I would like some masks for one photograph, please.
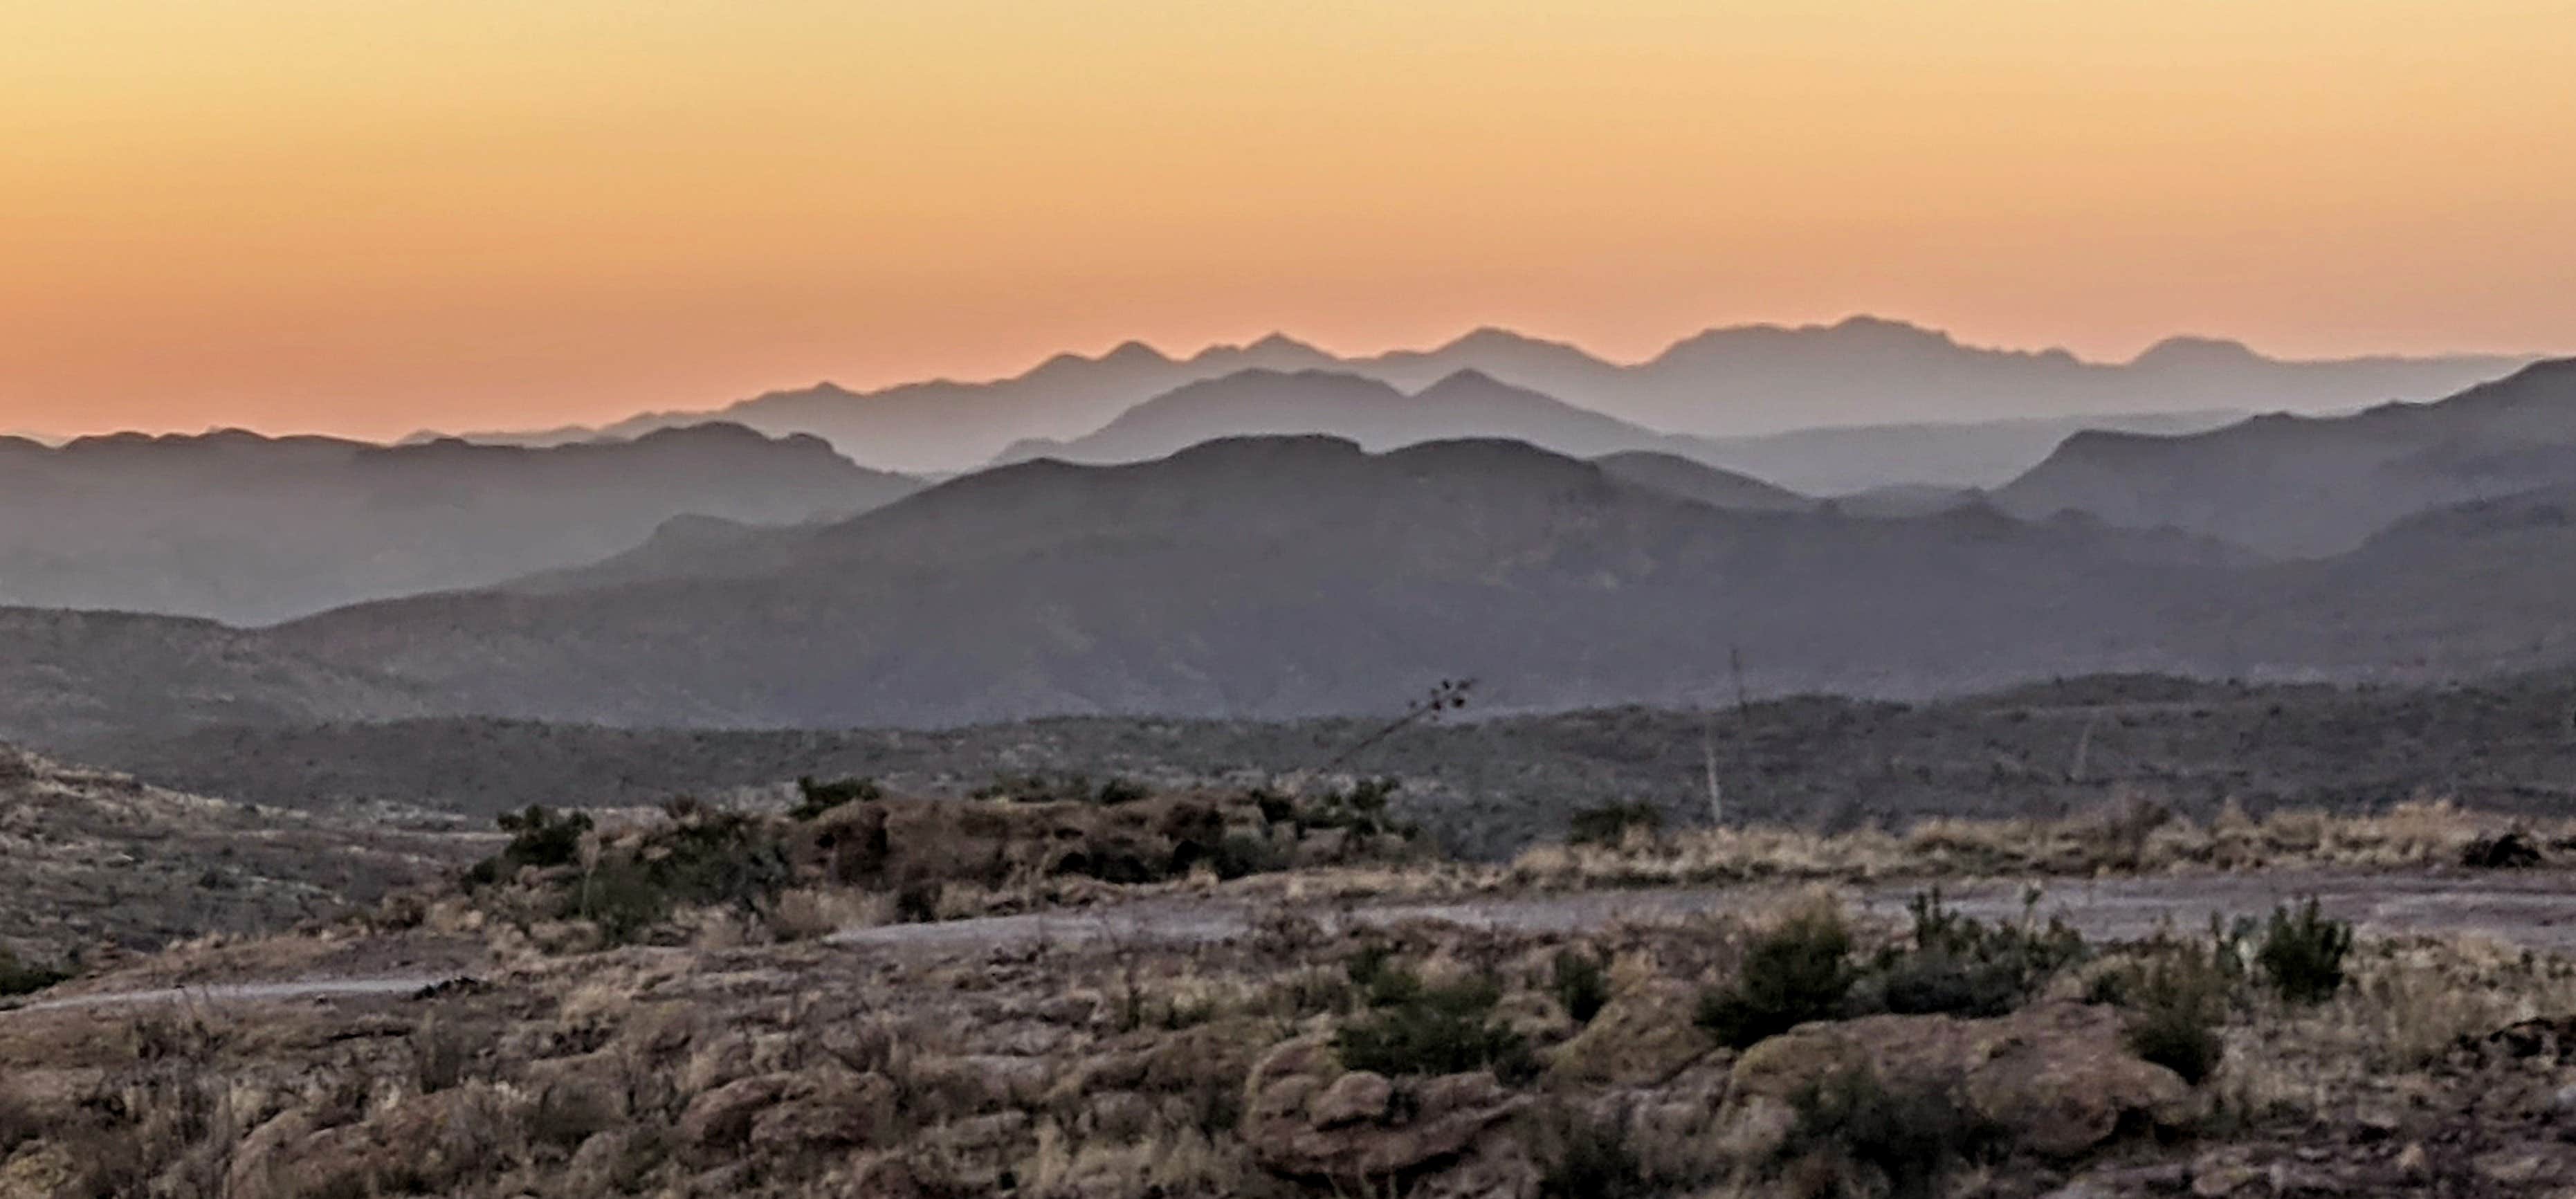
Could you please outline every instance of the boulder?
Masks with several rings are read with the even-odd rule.
[[[2125,1121],[2162,1129],[2186,1127],[2201,1113],[2198,1098],[2176,1073],[2136,1058],[2124,1045],[2120,1015],[2112,1008],[2068,1002],[2044,1002],[1995,1019],[1962,1019],[1945,1016],[1885,1016],[1807,1025],[1752,1047],[1736,1063],[1732,1080],[1736,1102],[1789,1102],[1839,1073],[1865,1069],[1889,1088],[1948,1094],[2032,1153],[2061,1158],[2078,1156],[2109,1140]]]
[[[1392,1083],[1382,1075],[1368,1071],[1354,1071],[1342,1075],[1324,1088],[1309,1104],[1309,1123],[1315,1129],[1331,1129],[1364,1122],[1376,1122],[1386,1115],[1393,1096]]]
[[[1324,1038],[1311,1036],[1280,1045],[1255,1066],[1246,1085],[1246,1108],[1238,1131],[1256,1163],[1276,1174],[1351,1190],[1382,1190],[1391,1180],[1428,1178],[1450,1169],[1467,1169],[1494,1183],[1507,1182],[1518,1173],[1496,1160],[1516,1156],[1512,1145],[1480,1144],[1494,1127],[1519,1112],[1529,1100],[1506,1092],[1489,1071],[1400,1082],[1340,1068]],[[1507,1189],[1482,1193],[1508,1195],[1524,1192]],[[1374,1106],[1375,1119],[1360,1114]]]
[[[494,1136],[504,1123],[501,1095],[480,1083],[404,1100],[360,1122],[322,1129],[304,1111],[287,1111],[253,1130],[236,1150],[227,1173],[225,1194],[243,1199],[295,1199],[353,1193],[350,1188],[376,1187],[394,1179],[444,1193],[494,1168],[498,1162]]]
[[[749,1144],[756,1153],[783,1155],[813,1149],[876,1148],[892,1144],[900,1128],[900,1097],[895,1083],[877,1073],[853,1074],[835,1071],[811,1079],[799,1079],[782,1093],[777,1103],[755,1117],[749,1129]]]
[[[1548,1054],[1549,1077],[1556,1082],[1648,1087],[1661,1085],[1713,1052],[1710,1040],[1695,1025],[1697,994],[1690,986],[1673,980],[1657,980],[1616,995],[1581,1032]]]
[[[789,1076],[773,1074],[736,1080],[695,1096],[684,1110],[676,1127],[681,1144],[699,1151],[724,1149],[744,1144],[761,1113],[778,1103],[793,1081]]]

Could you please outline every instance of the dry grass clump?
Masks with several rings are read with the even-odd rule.
[[[1871,828],[1837,835],[1772,825],[1700,829],[1593,844],[1549,844],[1525,851],[1508,870],[1513,881],[1546,886],[1711,885],[1783,880],[1847,880],[2101,874],[2334,867],[2370,870],[2458,866],[2470,845],[2503,822],[2443,801],[2414,801],[2371,815],[2337,815],[2311,809],[2284,810],[2256,820],[2232,805],[2204,825],[2155,804],[2131,802],[2064,819],[1981,820],[1940,817],[1919,822],[1901,835]],[[2532,841],[2554,845],[2576,843],[2576,820],[2534,822],[2514,821]]]
[[[2221,1096],[2231,1110],[2249,1117],[2322,1115],[2376,1097],[2394,1102],[2432,1087],[2430,1075],[2461,1042],[2522,1020],[2576,1012],[2576,961],[2531,952],[2482,936],[2422,937],[2362,940],[2349,961],[2350,983],[2325,1003],[2309,1005],[2268,998],[2257,999],[2228,1029],[2228,1063],[2220,1077]]]

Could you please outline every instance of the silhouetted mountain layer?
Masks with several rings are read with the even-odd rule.
[[[1592,461],[1609,476],[1620,481],[1724,509],[1747,511],[1806,511],[1814,509],[1819,501],[1742,474],[1726,471],[1686,457],[1651,451],[1629,451],[1601,456]]]
[[[1505,437],[1580,458],[1639,451],[1687,459],[1733,473],[1768,479],[1774,470],[1810,482],[1815,495],[1854,492],[1901,484],[2000,485],[2040,461],[2066,436],[2093,427],[2164,433],[2198,431],[2242,419],[2242,413],[2114,414],[2096,423],[2082,418],[2030,419],[1955,425],[1911,425],[1813,429],[1753,438],[1722,439],[1664,433],[1574,406],[1473,370],[1460,371],[1409,394],[1393,385],[1347,371],[1251,371],[1189,384],[1133,407],[1097,431],[1067,442],[1033,439],[1014,444],[1000,457],[1006,462],[1045,457],[1095,464],[1143,461],[1222,437],[1313,434],[1349,439],[1373,451],[1432,441],[1478,437]]]
[[[1811,502],[1779,487],[1705,464],[1715,445],[1702,439],[1665,434],[1591,412],[1471,370],[1457,372],[1410,394],[1378,380],[1343,372],[1253,370],[1191,384],[1133,407],[1101,429],[1069,442],[1023,441],[1004,453],[1005,462],[1047,458],[1098,465],[1163,458],[1197,444],[1225,438],[1276,435],[1317,435],[1345,439],[1373,452],[1436,441],[1481,438],[1513,440],[1572,457],[1598,459],[1622,477],[1722,507],[1789,511]]]
[[[1505,384],[1474,370],[1460,371],[1409,394],[1387,383],[1352,373],[1320,371],[1282,372],[1254,370],[1190,384],[1129,409],[1101,429],[1068,442],[1024,441],[1005,450],[1005,462],[1044,457],[1099,465],[1161,458],[1203,442],[1230,437],[1314,434],[1346,439],[1374,452],[1432,441],[1482,437],[1513,440],[1579,458],[1687,441],[1576,407],[1531,390]]]
[[[1913,523],[1725,512],[1617,481],[1596,466],[1503,441],[1435,443],[1371,457],[1347,441],[1300,438],[1218,441],[1148,465],[1096,468],[1041,461],[958,480],[841,525],[721,541],[639,572],[630,559],[554,576],[542,591],[433,596],[349,608],[275,629],[277,646],[324,662],[369,663],[465,712],[625,723],[760,724],[938,724],[1054,712],[1173,712],[1271,716],[1383,708],[1441,677],[1477,675],[1499,705],[1541,707],[1696,694],[1741,643],[1776,685],[1889,692],[1977,685],[2050,670],[2073,639],[2106,656],[2151,655],[2153,602],[2221,561],[2189,541],[2076,526],[2026,526],[1981,509]]]
[[[1442,441],[1375,455],[1333,438],[1258,438],[1213,442],[1155,462],[1108,467],[1034,461],[949,482],[848,521],[778,529],[678,520],[631,554],[503,587],[356,605],[255,633],[167,618],[12,612],[0,631],[0,735],[44,743],[123,730],[463,715],[693,727],[939,726],[1051,714],[1156,714],[1264,718],[1394,710],[1438,678],[1477,677],[1483,710],[1533,711],[1622,702],[1692,703],[1731,691],[1733,654],[1756,692],[1830,691],[1900,697],[1959,692],[2033,678],[2127,669],[2259,678],[2431,681],[2576,660],[2576,495],[2554,491],[2426,514],[2338,558],[2275,564],[2183,532],[2124,530],[2078,514],[2024,523],[1979,500],[1917,519],[1862,519],[1833,511],[1732,512],[1517,442]]]
[[[107,736],[234,721],[261,726],[319,721],[397,718],[443,711],[404,684],[365,668],[334,665],[297,655],[261,633],[241,631],[203,619],[122,613],[0,608],[0,731],[0,737],[59,746]]]
[[[2132,528],[2170,526],[2221,538],[2280,556],[2318,556],[2349,551],[2401,518],[2426,510],[2576,482],[2576,359],[2534,364],[2511,376],[2429,404],[2389,404],[2340,418],[2266,416],[2197,435],[2164,438],[2090,431],[2071,438],[2044,462],[1995,494],[1999,506],[2028,517],[2075,509]]]
[[[1945,334],[1894,321],[1858,317],[1830,326],[1710,329],[1636,365],[1607,363],[1575,347],[1488,328],[1433,349],[1342,359],[1282,336],[1176,359],[1132,341],[1097,359],[1061,354],[1021,376],[985,383],[934,381],[857,394],[830,384],[758,396],[713,413],[648,413],[607,430],[626,434],[720,417],[770,432],[815,432],[859,462],[907,470],[957,470],[988,461],[1016,442],[1067,441],[1099,429],[1133,406],[1186,385],[1246,370],[1330,370],[1370,377],[1411,393],[1461,371],[1472,371],[1617,420],[1676,433],[1729,437],[1822,426],[2110,416],[2116,414],[2337,409],[2442,395],[2510,371],[2526,359],[2490,356],[2297,362],[2268,359],[2232,342],[2177,337],[2124,364],[2093,363],[2059,350],[2034,353],[1963,346]],[[1918,474],[1858,479],[1827,487],[1759,462],[1718,462],[1804,490],[1856,490],[1890,481],[1990,484],[2001,479]],[[487,434],[480,439],[582,438],[585,429],[529,435]]]
[[[0,604],[211,616],[235,623],[265,623],[369,599],[495,584],[534,571],[596,560],[634,547],[664,521],[688,513],[763,524],[846,517],[909,493],[914,481],[854,466],[815,437],[769,438],[736,425],[710,425],[655,433],[636,440],[533,449],[443,441],[388,448],[319,437],[268,438],[248,433],[84,438],[56,448],[21,440],[0,440]]]
[[[2069,436],[2092,430],[2168,435],[2200,432],[2241,421],[2251,414],[2241,410],[2168,413],[2114,413],[2076,417],[2022,418],[1972,422],[1821,427],[1753,437],[1692,439],[1691,456],[1719,467],[1758,476],[1806,495],[1851,496],[1893,488],[1990,489],[2005,485],[2042,461]]]

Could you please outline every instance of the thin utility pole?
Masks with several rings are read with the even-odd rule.
[[[1703,754],[1706,792],[1713,826],[1724,826],[1723,794],[1715,760],[1713,739],[1715,716],[1714,710],[1703,710]]]
[[[1738,730],[1738,776],[1748,789],[1752,786],[1752,769],[1750,755],[1752,740],[1749,705],[1749,695],[1744,677],[1740,644],[1730,644],[1729,665],[1737,700]],[[1709,767],[1714,780],[1714,765],[1712,752]]]

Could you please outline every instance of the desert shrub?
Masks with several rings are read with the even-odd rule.
[[[1397,965],[1394,951],[1385,944],[1364,944],[1345,964],[1345,972],[1354,994],[1366,1006],[1382,1006],[1407,1000],[1420,989],[1420,978]]]
[[[1347,790],[1327,793],[1314,803],[1295,808],[1292,818],[1300,833],[1318,829],[1340,829],[1362,838],[1389,831],[1411,833],[1410,829],[1393,821],[1389,814],[1393,798],[1400,786],[1399,780],[1392,778],[1361,780]]]
[[[1111,778],[1101,784],[1093,796],[1094,802],[1104,806],[1114,806],[1141,801],[1149,797],[1150,791],[1143,785],[1124,778]]]
[[[1266,788],[1256,788],[1246,793],[1246,798],[1254,804],[1261,814],[1265,824],[1272,825],[1290,822],[1296,814],[1297,806],[1291,798]]]
[[[2318,899],[2312,897],[2294,910],[2287,907],[2275,908],[2256,956],[2272,989],[2286,1001],[2316,1004],[2333,996],[2345,982],[2344,960],[2354,943],[2351,925],[2323,916]]]
[[[1578,1024],[1588,1024],[1606,1005],[1611,993],[1607,970],[1600,958],[1593,954],[1570,948],[1559,952],[1553,960],[1551,974],[1551,990],[1570,1017]]]
[[[2531,839],[2517,831],[2509,831],[2499,835],[2476,837],[2462,848],[2460,859],[2462,866],[2475,869],[2522,869],[2539,866],[2542,861],[2541,852]]]
[[[1567,839],[1569,844],[1613,846],[1621,843],[1633,828],[1650,835],[1661,832],[1665,818],[1660,809],[1646,802],[1614,802],[1577,811],[1569,819]]]
[[[1785,1151],[1791,1155],[1853,1165],[1880,1176],[1885,1194],[1900,1199],[1940,1195],[1944,1178],[1957,1165],[1987,1152],[1997,1141],[1995,1130],[1946,1090],[1926,1083],[1891,1087],[1865,1066],[1832,1072],[1791,1098],[1799,1120]]]
[[[1976,1017],[2003,1016],[2026,1001],[2059,972],[2090,953],[2080,933],[2055,918],[2043,927],[2026,918],[2021,925],[1989,924],[1962,915],[1943,904],[1938,889],[1915,896],[1908,907],[1914,924],[1909,946],[1881,951],[1866,981],[1880,1007],[1899,1014],[1949,1014]]]
[[[681,906],[731,906],[756,913],[792,882],[793,873],[782,844],[760,820],[741,814],[699,810],[683,820],[657,828],[601,857],[593,869],[563,881],[571,914],[593,921],[611,943],[630,943],[643,937]]]
[[[1223,837],[1209,858],[1210,865],[1220,880],[1229,880],[1286,869],[1289,865],[1289,854],[1265,838],[1241,834]]]
[[[572,913],[595,924],[609,944],[627,944],[641,939],[669,917],[673,906],[670,896],[656,883],[648,867],[630,858],[621,857],[602,862],[597,868],[569,884]]]
[[[936,923],[944,886],[935,880],[916,880],[903,885],[896,890],[893,904],[896,920],[901,923]]]
[[[1539,1072],[1535,1056],[1524,1037],[1492,1017],[1502,991],[1491,979],[1473,979],[1443,986],[1426,986],[1415,974],[1390,964],[1379,963],[1361,988],[1371,1004],[1368,1012],[1337,1030],[1334,1043],[1337,1055],[1348,1069],[1371,1071],[1391,1077],[1447,1075],[1489,1069],[1508,1083],[1526,1082]]]
[[[1699,1025],[1726,1046],[1742,1049],[1803,1023],[1831,1017],[1838,1012],[1855,979],[1849,962],[1851,935],[1838,909],[1820,906],[1800,912],[1747,945],[1737,979],[1702,995],[1696,1019]]]
[[[475,1056],[474,1044],[452,1025],[433,1016],[416,1027],[408,1041],[415,1093],[426,1095],[453,1088],[466,1080]]]
[[[477,864],[467,873],[470,884],[489,884],[524,867],[548,868],[572,864],[579,856],[582,839],[593,829],[593,822],[586,813],[558,814],[540,805],[531,805],[522,812],[502,814],[495,819],[499,830],[511,834],[511,839],[500,853]]]
[[[973,792],[971,797],[979,799],[1000,799],[1022,803],[1093,803],[1105,806],[1116,806],[1147,799],[1151,793],[1145,785],[1123,778],[1113,777],[1094,785],[1089,776],[1081,773],[1047,774],[1034,772],[1026,774],[998,774],[986,785]]]
[[[22,995],[43,990],[69,978],[70,973],[45,964],[22,960],[5,947],[0,947],[0,997]]]
[[[2144,1060],[2169,1069],[2195,1085],[2215,1071],[2225,1054],[2220,1031],[2227,1014],[2232,983],[2218,950],[2187,943],[2156,946],[2144,967],[2104,975],[2096,984],[2097,995],[2119,999],[2130,1011],[2123,1039],[2130,1050]]]
[[[1539,1199],[1642,1199],[1657,1192],[1615,1122],[1591,1118],[1562,1109],[1541,1121],[1538,1129],[1539,1155],[1543,1164],[1538,1191]]]
[[[810,775],[798,778],[799,801],[790,811],[790,817],[800,821],[811,821],[832,810],[853,802],[870,802],[883,798],[883,789],[871,778],[850,778],[820,783]]]

